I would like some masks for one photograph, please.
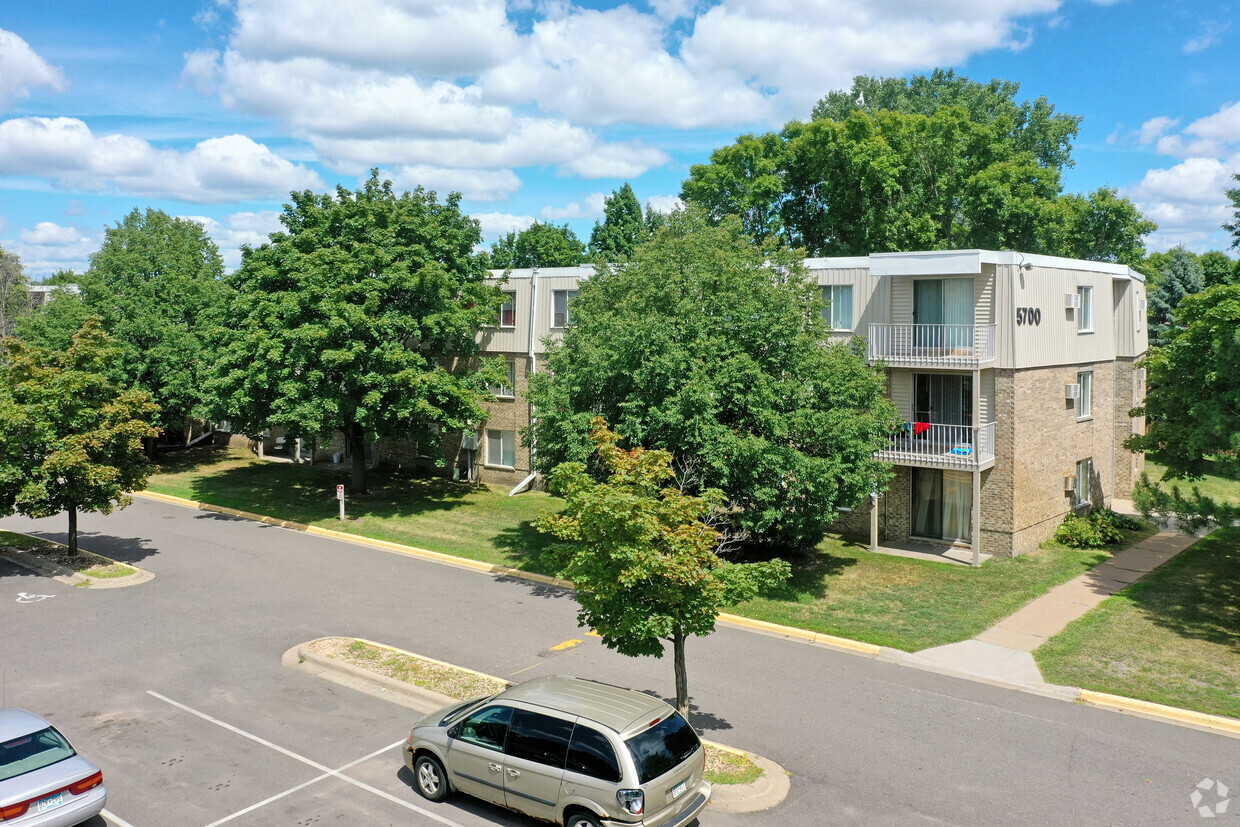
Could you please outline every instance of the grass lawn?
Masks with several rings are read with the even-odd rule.
[[[545,509],[558,508],[561,500],[536,491],[511,498],[505,489],[468,486],[448,480],[420,478],[401,473],[373,472],[368,476],[369,495],[349,497],[346,504],[347,521],[340,522],[334,486],[349,483],[349,468],[327,469],[260,460],[242,449],[217,448],[177,452],[160,458],[161,472],[152,476],[147,489],[156,492],[469,558],[546,574],[554,574],[543,555],[549,540],[532,528],[531,521]]]
[[[335,484],[348,482],[348,469],[326,470],[259,460],[245,451],[221,449],[178,452],[161,460],[162,472],[152,477],[149,488],[154,491],[545,574],[557,574],[544,554],[549,542],[530,523],[543,510],[560,507],[561,500],[535,491],[511,498],[504,489],[476,488],[445,480],[427,480],[400,474],[376,473],[370,478],[371,494],[349,499],[347,522],[337,520]],[[1056,585],[1082,573],[1108,557],[1110,553],[1050,547],[1014,560],[992,559],[978,568],[869,553],[868,547],[829,535],[813,553],[792,556],[793,579],[776,593],[729,610],[745,616],[912,651],[971,638]],[[1131,532],[1122,548],[1154,532]]]
[[[1216,531],[1145,578],[1112,597],[1036,650],[1035,656],[1046,680],[1240,719],[1240,529],[1230,528]]]
[[[1194,481],[1182,480],[1168,480],[1162,484],[1164,488],[1169,490],[1172,485],[1178,485],[1183,494],[1188,495],[1194,486],[1200,489],[1201,493],[1219,502],[1229,502],[1233,504],[1240,504],[1240,481],[1226,476],[1206,475],[1203,479]],[[1153,483],[1162,481],[1167,468],[1147,456],[1145,469]]]

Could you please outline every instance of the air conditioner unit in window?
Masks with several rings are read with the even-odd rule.
[[[1064,477],[1064,492],[1073,492],[1076,490],[1077,478],[1075,474],[1066,474]]]
[[[1076,383],[1065,384],[1065,399],[1080,399],[1080,385]]]
[[[1143,313],[1147,312],[1147,300],[1142,298],[1139,302],[1139,311]]]
[[[553,326],[558,327],[567,327],[567,313],[554,313],[554,319]]]
[[[472,451],[477,450],[478,445],[476,433],[468,432],[464,432],[462,436],[461,449]]]
[[[1065,296],[1065,309],[1079,309],[1081,306],[1081,297],[1079,293],[1067,293]]]
[[[1135,377],[1137,382],[1144,382],[1146,379],[1146,368],[1138,368],[1135,372]]]

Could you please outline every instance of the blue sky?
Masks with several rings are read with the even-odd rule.
[[[56,4],[8,3],[0,6],[0,246],[19,255],[35,279],[63,267],[84,270],[104,231],[137,206],[202,219],[233,267],[242,243],[259,244],[278,224],[279,210],[291,189],[353,187],[375,166],[402,186],[461,191],[488,240],[537,219],[567,222],[585,239],[607,194],[629,180],[642,200],[669,209],[689,168],[741,132],[769,130],[808,114],[815,100],[859,75],[906,75],[948,66],[978,81],[997,77],[1021,83],[1021,97],[1045,96],[1063,112],[1084,116],[1065,190],[1116,186],[1161,225],[1148,246],[1219,249],[1231,242],[1218,226],[1231,215],[1224,193],[1240,166],[1240,4],[1228,0],[1158,3],[1147,0],[716,0],[635,0],[630,4],[558,0],[133,0],[122,4],[64,0]]]

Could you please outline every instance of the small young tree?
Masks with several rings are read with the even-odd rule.
[[[144,488],[151,468],[142,451],[142,441],[157,434],[151,423],[159,410],[145,391],[121,388],[113,380],[122,351],[105,332],[99,317],[89,317],[66,351],[44,351],[11,337],[3,342],[6,359],[0,359],[0,481],[0,514],[20,513],[35,518],[68,512],[69,549],[77,551],[77,516],[78,510],[105,513],[133,502],[126,492]]]
[[[663,656],[665,641],[672,641],[677,705],[682,715],[688,715],[689,700],[684,641],[688,635],[705,636],[713,632],[719,609],[756,597],[763,589],[779,585],[790,576],[790,566],[781,560],[742,564],[726,562],[715,553],[722,536],[708,521],[722,504],[723,495],[712,489],[699,496],[688,496],[672,485],[671,454],[664,450],[621,449],[618,437],[600,416],[591,421],[590,435],[609,478],[597,483],[579,462],[562,463],[552,474],[551,490],[567,500],[563,514],[545,513],[535,523],[540,531],[557,536],[562,574],[573,581],[580,606],[579,624],[597,631],[605,645],[629,656]]]

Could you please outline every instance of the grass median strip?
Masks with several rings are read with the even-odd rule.
[[[511,686],[510,682],[357,639],[336,637],[316,640],[307,647],[313,653],[454,698],[461,699],[491,695]],[[731,785],[752,783],[763,775],[763,770],[742,754],[706,745],[706,778],[713,783]]]
[[[136,569],[80,549],[75,555],[65,546],[51,541],[0,530],[0,548],[8,548],[19,556],[26,554],[37,557],[56,565],[94,579],[108,579],[122,577],[134,574]]]

